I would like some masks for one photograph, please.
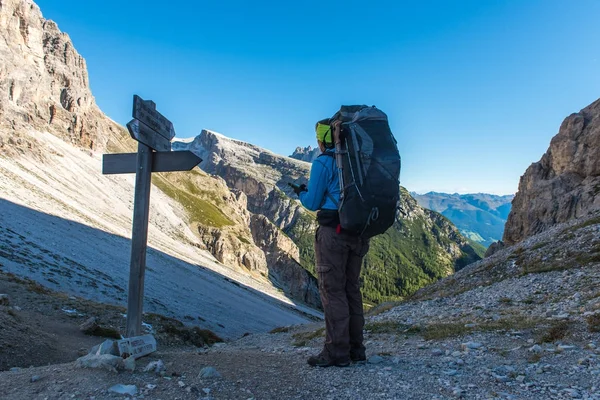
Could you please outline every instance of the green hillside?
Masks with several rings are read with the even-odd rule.
[[[438,212],[452,221],[464,236],[486,247],[494,242],[502,239],[505,224],[511,208],[512,195],[499,196],[485,193],[467,194],[451,194],[431,192],[422,195],[411,193],[421,206]]]

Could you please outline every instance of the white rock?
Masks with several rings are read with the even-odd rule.
[[[152,372],[159,373],[165,370],[165,366],[162,360],[156,360],[158,361],[153,361],[148,364],[144,369],[143,371],[146,372]]]
[[[120,369],[124,369],[124,361],[121,357],[108,354],[97,355],[93,354],[88,354],[88,355],[81,357],[76,360],[76,366],[82,368],[93,368],[106,369],[115,372]]]
[[[206,367],[202,368],[198,376],[198,378],[217,378],[221,377],[220,373],[213,367]]]
[[[109,392],[111,392],[133,396],[137,394],[138,390],[136,386],[134,385],[126,385],[118,384],[109,388]]]
[[[476,342],[469,341],[471,342],[463,343],[461,346],[464,351],[468,350],[480,349],[484,346],[480,343]]]
[[[529,348],[530,353],[531,352],[536,353],[541,353],[542,351],[542,347],[538,345],[535,345]]]

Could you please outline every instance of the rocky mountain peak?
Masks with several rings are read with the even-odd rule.
[[[538,162],[532,164],[521,178],[518,191],[512,203],[512,209],[506,224],[503,241],[508,244],[515,244],[532,235],[543,231],[556,224],[584,216],[600,208],[600,99],[579,112],[572,114],[564,120],[557,135],[551,140],[550,147]]]
[[[313,148],[309,145],[308,147],[297,147],[293,153],[290,157],[296,159],[307,162],[311,162],[315,160],[321,153],[319,147]]]
[[[44,19],[38,6],[32,0],[2,0],[0,7],[0,29],[3,39],[0,43],[0,126],[4,132],[11,132],[12,141],[20,143],[22,148],[36,148],[33,138],[21,138],[21,133],[28,132],[31,128],[52,133],[69,142],[86,148],[103,149],[108,141],[108,131],[118,131],[118,127],[104,116],[97,106],[91,92],[85,60],[75,49],[68,35],[60,31],[55,22]],[[0,142],[0,148],[3,148],[3,138]]]

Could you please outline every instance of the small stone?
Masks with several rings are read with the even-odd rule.
[[[10,367],[10,372],[17,372],[21,370],[21,368],[17,367],[12,367],[11,369]]]
[[[221,377],[220,373],[213,367],[206,367],[202,368],[198,376],[200,378],[217,378]]]
[[[182,388],[186,386],[186,384],[182,381],[178,381],[178,383],[179,387],[180,387]]]
[[[89,319],[82,323],[79,327],[80,331],[81,331],[86,334],[91,334],[95,332],[98,327],[98,325],[95,317],[90,317]]]
[[[566,388],[568,389],[563,389],[563,392],[567,394],[572,398],[580,398],[581,396],[580,392],[578,390],[570,388]]]
[[[202,391],[207,395],[209,395],[211,391],[211,389],[209,388],[203,388]]]
[[[158,361],[153,361],[148,364],[144,369],[143,371],[146,372],[154,372],[158,374],[159,374],[165,370],[165,366],[162,360],[156,360]]]
[[[561,351],[566,351],[576,349],[576,346],[570,345],[559,345],[558,344],[557,349]]]
[[[526,377],[523,375],[519,375],[516,377],[516,381],[520,383],[523,383]]]
[[[458,371],[454,369],[450,369],[452,370],[447,370],[443,371],[444,374],[450,376],[454,376],[458,374]]]
[[[530,353],[531,352],[536,353],[541,353],[542,351],[542,347],[538,345],[535,345],[529,348]]]
[[[452,357],[460,357],[462,354],[463,353],[459,351],[455,351],[451,353]]]
[[[440,349],[437,348],[432,350],[432,355],[435,356],[440,356],[444,354],[444,352]]]
[[[133,396],[137,394],[138,390],[136,386],[134,385],[129,385],[117,384],[108,389],[109,392],[111,392]]]
[[[148,390],[154,390],[157,386],[158,385],[152,384],[147,384],[146,387]]]
[[[378,364],[384,361],[384,358],[378,355],[374,355],[374,356],[369,357],[368,362],[370,364]]]
[[[33,375],[30,380],[32,383],[35,382],[39,381],[42,378],[38,375]]]
[[[510,381],[511,379],[511,378],[505,375],[499,375],[495,373],[492,373],[492,375],[496,380],[496,381],[505,383]]]
[[[10,300],[8,295],[6,294],[0,294],[0,305],[3,306],[9,306],[10,304]]]
[[[463,350],[464,351],[471,350],[480,349],[484,346],[480,343],[476,342],[466,342],[468,343],[463,343],[461,346]]]

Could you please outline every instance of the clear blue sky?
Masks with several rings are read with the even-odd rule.
[[[314,145],[314,121],[331,115],[343,104],[375,104],[388,114],[403,160],[401,183],[411,191],[514,193],[525,169],[543,155],[564,118],[600,97],[600,0],[557,0],[391,1],[387,2],[343,1],[266,2],[254,1],[169,2],[148,0],[36,0],[46,18],[55,20],[87,61],[92,90],[101,109],[121,125],[131,120],[132,94],[156,101],[158,109],[173,122],[179,138],[192,137],[205,127],[288,156],[296,146]]]

